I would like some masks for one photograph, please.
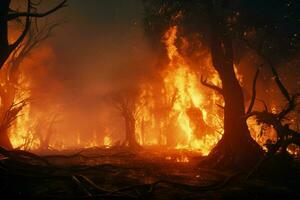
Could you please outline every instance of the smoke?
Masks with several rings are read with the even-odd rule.
[[[54,30],[53,36],[32,51],[22,64],[22,70],[26,79],[30,84],[31,108],[30,115],[33,121],[40,121],[49,122],[54,116],[58,116],[54,126],[55,137],[68,145],[76,145],[79,136],[83,143],[87,143],[96,136],[100,145],[105,134],[110,134],[113,138],[122,139],[124,133],[123,122],[118,113],[104,100],[105,96],[113,91],[125,88],[135,87],[142,81],[154,76],[155,54],[150,48],[144,35],[142,20],[142,3],[138,0],[124,1],[120,0],[114,1],[105,0],[100,2],[93,0],[84,3],[79,0],[71,0],[68,7],[45,19],[40,20],[39,23],[59,22],[60,26]],[[42,5],[41,10],[46,10],[56,3],[45,1]],[[42,134],[46,134],[49,125],[45,125],[44,130]]]

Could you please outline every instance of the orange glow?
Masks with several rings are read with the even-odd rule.
[[[207,50],[201,48],[196,52],[197,58],[201,60],[204,66],[195,66],[196,64],[192,62],[187,50],[190,44],[188,39],[181,37],[177,26],[172,26],[167,30],[162,39],[167,54],[168,60],[165,66],[160,66],[158,73],[158,83],[141,82],[139,86],[140,92],[136,104],[135,129],[137,142],[143,146],[158,146],[169,149],[194,151],[203,155],[207,155],[218,142],[221,138],[223,133],[223,109],[221,108],[224,104],[223,97],[216,92],[203,86],[200,81],[201,74],[207,81],[207,82],[222,88],[222,84],[217,72],[214,70],[210,55]],[[45,138],[50,119],[44,120],[45,116],[49,113],[34,108],[33,104],[30,100],[23,108],[9,130],[9,137],[14,148],[18,148],[28,150],[34,150],[39,149],[42,145],[41,135]],[[49,147],[58,150],[62,150],[72,148],[86,148],[99,147],[110,148],[115,144],[122,144],[122,139],[103,122],[98,122],[104,125],[102,130],[98,130],[94,129],[85,131],[76,127],[70,131],[67,129],[66,133],[58,129],[53,135],[49,143]],[[17,88],[15,96],[14,103],[17,103],[32,96],[34,86],[34,82],[30,76],[32,69],[31,65],[41,62],[41,66],[38,70],[38,76],[47,76],[47,70],[44,65],[43,59],[47,58],[53,60],[54,56],[50,48],[44,47],[35,54],[35,59],[27,60],[20,70],[18,85],[22,86]],[[260,125],[251,117],[247,122],[252,136],[258,143],[266,149],[263,145],[270,139],[276,141],[276,134],[273,128],[267,128]],[[189,157],[180,153],[175,156],[166,156],[165,159],[185,163],[190,162]],[[234,66],[234,70],[241,85],[243,85],[243,77],[238,71],[238,66]],[[37,128],[39,121],[46,121],[43,125],[41,133],[38,132]],[[50,86],[57,90],[61,88],[60,84],[51,82]],[[273,113],[277,112],[276,108],[272,105],[271,109]],[[261,134],[262,129],[266,130],[267,134]],[[117,130],[122,133],[124,130]],[[205,72],[200,71],[204,68]],[[289,151],[294,152],[290,148]],[[1,85],[6,84],[1,82]]]
[[[103,145],[104,143],[105,148],[110,148],[112,144],[112,140],[111,140],[110,136],[105,136],[103,140]]]
[[[188,109],[193,108],[197,109],[198,113],[197,114],[203,115],[203,126],[208,125],[207,121],[218,120],[222,121],[221,116],[217,116],[217,119],[209,119],[208,112],[209,112],[205,107],[205,101],[207,101],[203,88],[200,88],[199,77],[190,67],[185,60],[180,54],[175,44],[177,37],[177,27],[175,26],[169,29],[165,36],[165,43],[170,61],[167,69],[164,73],[164,82],[166,90],[166,94],[170,96],[177,92],[178,97],[173,106],[171,113],[174,116],[178,116],[177,121],[184,135],[185,139],[184,141],[178,143],[176,149],[187,148],[198,150],[202,152],[202,154],[207,155],[211,149],[219,140],[221,135],[215,132],[218,127],[213,127],[210,133],[204,132],[206,130],[200,130],[204,135],[201,139],[196,137],[195,129],[197,125],[193,124],[191,117],[188,116]],[[215,98],[217,96],[211,96]]]
[[[187,156],[180,154],[182,155],[178,155],[180,156],[176,158],[176,162],[187,163],[189,162],[189,158]]]
[[[180,54],[176,44],[178,33],[177,26],[172,26],[165,34],[163,39],[169,60],[168,66],[160,73],[163,80],[163,85],[161,90],[162,98],[165,105],[158,105],[162,108],[157,112],[162,112],[163,109],[167,109],[165,114],[160,113],[158,117],[151,113],[157,105],[151,97],[153,97],[153,90],[151,87],[143,86],[142,89],[141,101],[145,101],[144,98],[151,96],[146,100],[148,104],[143,104],[140,118],[149,123],[148,129],[161,133],[160,134],[149,132],[143,142],[139,139],[140,144],[151,144],[168,145],[169,137],[175,137],[176,143],[174,148],[179,149],[183,149],[196,150],[200,152],[204,155],[207,155],[221,137],[223,131],[220,125],[224,122],[222,114],[219,110],[215,103],[223,104],[222,99],[218,94],[205,88],[201,85],[199,75],[193,70],[184,57]],[[214,84],[220,85],[220,81],[217,74],[213,69],[211,63],[210,58],[205,58],[209,64],[212,72],[208,80]],[[173,126],[174,136],[168,135],[168,127]],[[185,46],[189,42],[183,39]],[[140,129],[141,123],[140,121],[137,129]],[[139,131],[137,136],[143,135]],[[187,159],[178,159],[182,161]],[[148,95],[143,95],[148,93]]]
[[[29,101],[22,109],[19,113],[17,118],[15,122],[10,129],[10,139],[13,146],[13,148],[17,148],[29,150],[38,149],[40,145],[40,142],[34,132],[33,129],[35,125],[35,120],[30,117],[31,105]],[[29,99],[30,97],[30,81],[25,78],[25,77],[21,75],[18,81],[18,85],[22,85],[22,89],[18,89],[15,96],[14,103],[16,104],[20,102],[25,99]]]

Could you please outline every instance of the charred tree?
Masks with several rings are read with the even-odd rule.
[[[127,146],[133,149],[139,149],[140,147],[136,139],[136,117],[138,113],[137,99],[138,95],[136,91],[132,90],[121,90],[111,95],[111,99],[114,107],[119,111],[121,115],[124,120],[125,130],[125,137],[124,146]]]
[[[50,145],[51,139],[55,133],[55,125],[58,121],[58,119],[56,118],[60,117],[56,114],[53,114],[55,115],[50,118],[52,119],[48,119],[40,118],[35,128],[35,136],[36,134],[38,138],[40,143],[39,149],[42,150],[48,150],[50,149]],[[48,123],[48,128],[47,126]],[[44,128],[47,127],[46,129]],[[46,131],[43,131],[44,130]]]

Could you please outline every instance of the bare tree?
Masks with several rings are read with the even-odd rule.
[[[23,12],[18,11],[14,10],[10,7],[11,3],[11,0],[2,0],[0,8],[0,53],[1,51],[0,58],[0,70],[4,64],[15,49],[20,45],[27,35],[29,31],[31,26],[32,18],[42,18],[49,15],[66,6],[67,0],[63,1],[51,9],[45,12],[41,13],[37,12],[37,7],[41,2],[35,3],[31,0],[27,0],[27,10]],[[8,22],[14,20],[20,19],[25,17],[25,21],[24,28],[22,32],[16,40],[11,44],[9,42],[9,37]]]
[[[35,134],[37,135],[40,142],[40,146],[39,149],[42,150],[47,150],[50,148],[50,144],[52,136],[55,134],[55,125],[58,121],[59,114],[54,114],[52,117],[47,120],[43,119],[39,119],[35,127]],[[46,125],[47,124],[49,125]]]
[[[125,89],[123,90],[117,91],[110,95],[110,98],[114,107],[119,111],[124,120],[125,126],[125,138],[124,145],[134,149],[140,148],[140,146],[136,140],[136,129],[135,131],[136,123],[136,118],[139,113],[139,108],[137,105],[138,96],[138,92],[136,90],[130,89]]]
[[[8,68],[6,76],[8,81],[9,81],[16,85],[18,84],[17,82],[20,74],[19,73],[19,69],[23,60],[31,53],[33,49],[37,47],[42,43],[52,36],[52,34],[55,28],[61,24],[58,22],[50,22],[46,21],[46,22],[41,25],[41,24],[36,22],[35,25],[31,26],[26,37],[23,41],[12,53],[10,58],[8,62]]]

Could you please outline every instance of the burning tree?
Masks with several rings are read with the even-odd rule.
[[[139,112],[139,107],[137,103],[138,97],[138,91],[133,89],[124,89],[113,93],[110,96],[111,101],[113,105],[120,113],[124,120],[125,128],[125,140],[123,144],[125,146],[127,146],[134,149],[138,149],[141,147],[140,146],[137,141],[136,136],[136,118]]]
[[[48,150],[52,147],[50,147],[50,143],[51,139],[55,133],[55,129],[54,125],[59,121],[58,119],[59,115],[55,114],[54,115],[49,117],[49,119],[44,119],[46,118],[39,119],[34,127],[33,126],[35,135],[38,137],[39,143],[39,149],[42,150]],[[48,128],[45,128],[46,127]]]
[[[36,23],[33,27],[31,22],[32,18],[38,18],[45,17],[67,5],[65,0],[49,11],[42,13],[37,12],[37,6],[42,2],[36,3],[29,0],[27,3],[27,12],[22,12],[16,11],[10,8],[11,1],[7,1],[3,2],[0,11],[0,18],[1,16],[0,24],[1,28],[0,33],[0,47],[1,51],[0,60],[0,65],[2,68],[6,62],[5,67],[1,70],[2,81],[0,89],[1,105],[1,115],[3,119],[1,122],[0,145],[7,148],[11,149],[12,145],[8,137],[8,129],[11,125],[13,121],[17,118],[18,114],[26,104],[29,98],[16,97],[17,90],[20,89],[20,85],[19,81],[20,77],[20,73],[19,69],[22,62],[30,52],[33,49],[50,36],[53,29],[59,24],[55,23],[47,23],[40,28]],[[19,19],[23,17],[26,18],[23,32],[13,44],[8,44],[11,37],[8,33],[8,21],[17,20],[22,23],[23,22]]]

